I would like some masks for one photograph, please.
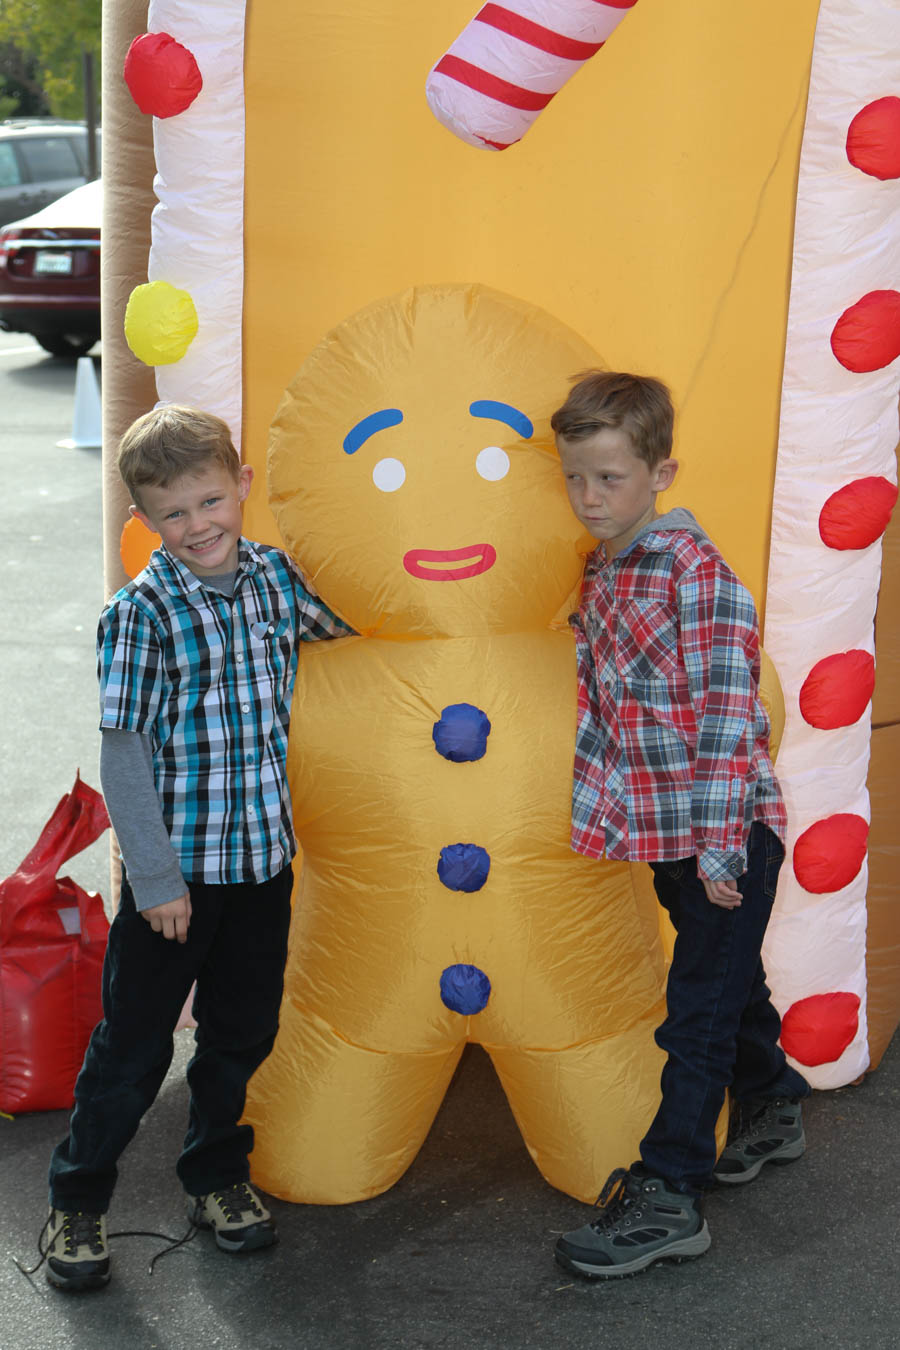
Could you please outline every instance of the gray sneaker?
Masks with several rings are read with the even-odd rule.
[[[711,1240],[699,1198],[670,1190],[662,1179],[617,1168],[608,1179],[597,1202],[603,1208],[600,1217],[559,1239],[556,1245],[556,1261],[568,1270],[590,1278],[613,1278],[636,1274],[662,1258],[680,1261],[700,1256],[709,1248]]]
[[[751,1115],[744,1112],[735,1135],[727,1145],[713,1170],[715,1181],[728,1185],[744,1184],[753,1180],[766,1163],[785,1164],[796,1160],[804,1153],[806,1145],[799,1102],[781,1098],[764,1103]]]
[[[102,1287],[110,1280],[110,1265],[105,1214],[63,1211],[53,1208],[46,1227],[47,1244],[42,1253],[47,1259],[46,1278],[56,1288],[77,1292]]]
[[[277,1242],[277,1230],[270,1213],[263,1205],[258,1195],[248,1183],[238,1183],[203,1196],[188,1198],[188,1214],[191,1222],[199,1228],[213,1230],[217,1245],[223,1250],[235,1253],[267,1247]]]

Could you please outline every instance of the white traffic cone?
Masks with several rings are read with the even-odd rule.
[[[61,448],[100,448],[102,443],[101,398],[94,363],[90,356],[81,356],[77,362],[72,436],[57,443]]]

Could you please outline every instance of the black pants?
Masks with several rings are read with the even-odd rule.
[[[677,934],[667,987],[667,1016],[655,1037],[668,1056],[661,1078],[662,1102],[639,1151],[645,1167],[681,1191],[698,1192],[708,1183],[716,1159],[715,1127],[727,1086],[736,1101],[805,1097],[811,1091],[805,1079],[788,1064],[778,1041],[782,1024],[771,1001],[760,953],[772,907],[784,849],[776,834],[757,821],[749,833],[747,871],[737,881],[743,904],[732,910],[711,903],[698,876],[696,857],[652,864],[657,897],[670,916]]]
[[[103,973],[103,1021],[94,1029],[77,1082],[69,1135],[53,1152],[49,1176],[51,1205],[61,1210],[107,1211],[118,1175],[117,1163],[159,1090],[173,1057],[173,1032],[192,984],[197,983],[194,1005],[196,1050],[186,1072],[191,1094],[188,1129],[176,1170],[187,1193],[197,1196],[249,1178],[248,1155],[253,1145],[252,1127],[237,1124],[244,1109],[247,1082],[271,1050],[277,1030],[290,919],[291,867],[262,884],[224,885],[189,884],[192,913],[186,944],[164,938],[137,912],[127,879],[123,881],[120,907],[111,926]]]

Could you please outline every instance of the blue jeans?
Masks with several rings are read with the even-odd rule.
[[[645,1170],[667,1180],[673,1189],[697,1194],[709,1183],[716,1158],[715,1127],[729,1085],[736,1102],[805,1097],[811,1090],[803,1077],[788,1064],[779,1043],[780,1017],[771,1002],[760,955],[785,849],[776,835],[762,823],[754,821],[749,835],[747,870],[738,882],[742,905],[730,911],[710,902],[698,877],[696,857],[652,864],[657,897],[669,914],[677,934],[667,987],[667,1015],[655,1038],[668,1057],[661,1076],[662,1102],[639,1150]]]
[[[75,1088],[75,1104],[68,1135],[52,1154],[49,1177],[51,1205],[58,1209],[107,1212],[118,1174],[117,1163],[159,1090],[173,1057],[173,1032],[194,980],[195,1052],[186,1071],[191,1094],[189,1124],[176,1170],[188,1194],[199,1195],[248,1179],[253,1130],[240,1124],[249,1079],[271,1050],[277,1030],[290,919],[291,867],[261,884],[211,885],[189,882],[192,916],[184,945],[156,933],[135,908],[131,889],[124,877],[120,906],[111,926],[103,972],[103,1021],[94,1029]]]

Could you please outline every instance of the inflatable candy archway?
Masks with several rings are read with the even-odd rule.
[[[315,828],[331,833],[336,857],[362,858],[382,879],[366,923],[298,911],[282,1037],[251,1095],[260,1181],[292,1199],[351,1199],[388,1185],[416,1149],[450,1071],[448,1026],[475,1040],[559,1050],[563,1009],[583,1008],[581,977],[555,991],[535,1019],[505,1017],[511,967],[528,979],[542,968],[510,921],[495,930],[499,966],[443,930],[434,895],[459,897],[454,915],[488,916],[503,871],[478,835],[434,818],[430,774],[446,770],[453,795],[496,762],[497,746],[549,766],[542,809],[564,820],[559,712],[572,690],[495,712],[460,678],[432,687],[422,668],[407,683],[386,663],[376,679],[361,652],[382,649],[424,662],[436,634],[448,650],[513,620],[480,607],[475,588],[505,585],[500,563],[475,576],[452,575],[487,558],[462,555],[527,519],[552,527],[560,490],[524,466],[553,462],[539,428],[585,353],[667,378],[680,408],[677,451],[684,465],[670,504],[690,504],[755,594],[785,691],[786,729],[779,765],[790,808],[789,857],[766,955],[787,1049],[819,1087],[849,1082],[879,1058],[897,1022],[897,885],[887,851],[898,764],[897,591],[880,565],[896,491],[898,121],[900,16],[889,0],[758,0],[751,12],[713,0],[472,5],[335,5],[325,26],[305,3],[107,5],[106,131],[107,257],[129,284],[107,290],[106,444],[150,401],[147,371],[119,339],[129,297],[128,339],[156,374],[156,397],[204,403],[226,417],[260,469],[272,435],[272,487],[284,536],[330,599],[368,632],[334,655],[359,683],[327,680],[346,734],[298,779],[299,822],[316,876]],[[378,755],[409,766],[404,820],[432,830],[435,868],[403,923],[442,969],[475,968],[492,981],[483,1011],[450,1011],[435,980],[422,1031],[422,985],[364,986],[346,1012],[359,1058],[385,1050],[385,1027],[407,1011],[434,1072],[429,1096],[395,1096],[392,1121],[372,1107],[371,1075],[347,1071],[336,1099],[322,1095],[331,1015],[322,1014],[329,967],[407,969],[375,918],[400,915],[411,885],[401,854],[409,827],[361,809],[360,789],[379,802]],[[559,972],[586,946],[612,1005],[593,1000],[611,1047],[632,1009],[635,1037],[653,1024],[662,973],[655,943],[626,941],[630,970],[617,984],[604,965],[615,922],[647,924],[646,869],[593,868],[594,910],[559,895],[543,851],[521,859],[523,877],[548,877],[544,899]],[[540,1165],[557,1184],[583,1195],[633,1148],[644,1104],[621,1116],[614,1097],[551,1158],[544,1146],[546,1087],[530,1121],[519,1116]],[[395,558],[424,549],[447,578],[438,584],[400,569],[404,593],[354,560],[352,539],[380,518]],[[465,703],[492,724],[482,761],[446,761],[420,725]],[[436,871],[442,849],[455,844],[483,847],[491,866],[480,890],[451,892]],[[398,700],[420,721],[393,746],[376,710]],[[649,1034],[626,1068],[638,1098],[657,1070]],[[319,1123],[338,1100],[338,1122],[361,1112],[375,1132],[361,1140]],[[249,504],[248,534],[281,538],[265,499]],[[472,413],[491,401],[515,408],[538,433]],[[572,1022],[593,1084],[598,1025]],[[114,558],[124,510],[110,483],[106,555]],[[521,634],[537,621],[524,593],[502,597]],[[149,230],[148,138],[152,119],[159,205]],[[532,361],[537,324],[549,342],[525,391],[517,374]],[[304,680],[325,681],[326,659],[315,657]],[[411,374],[429,349],[427,391]],[[351,730],[368,706],[366,742]],[[353,887],[335,863],[328,885]],[[410,527],[412,501],[428,537]]]

